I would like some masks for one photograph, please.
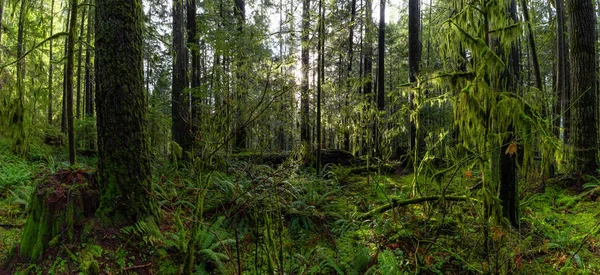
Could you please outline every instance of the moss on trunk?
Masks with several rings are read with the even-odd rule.
[[[153,217],[157,211],[157,205],[152,193],[150,160],[146,124],[147,102],[143,84],[143,34],[142,5],[140,0],[125,1],[113,0],[97,0],[96,5],[95,29],[96,35],[95,45],[96,55],[95,65],[97,94],[96,98],[98,139],[98,177],[101,194],[100,205],[97,215],[107,223],[118,224],[131,223]]]

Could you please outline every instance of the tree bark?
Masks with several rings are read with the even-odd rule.
[[[184,157],[190,150],[192,141],[190,133],[189,122],[190,117],[189,112],[187,96],[185,89],[188,88],[188,56],[184,38],[184,6],[181,0],[173,0],[173,51],[174,55],[173,60],[172,102],[172,139],[182,147]]]
[[[82,102],[81,89],[81,68],[83,52],[83,42],[82,35],[84,31],[85,18],[86,14],[86,8],[84,7],[82,12],[80,13],[82,14],[80,24],[81,30],[78,37],[79,43],[78,55],[77,76],[77,89],[76,112],[76,118],[80,119],[81,117],[81,111],[82,107],[81,100]]]
[[[47,120],[48,124],[52,125],[53,111],[53,39],[49,41],[49,48],[48,81],[48,107]],[[51,16],[50,21],[50,36],[54,35],[53,34],[54,16]],[[51,0],[51,14],[54,14],[54,0]],[[0,22],[0,38],[1,36],[1,31],[2,27]],[[1,3],[4,0],[0,0]],[[1,13],[0,16],[1,19]]]
[[[420,39],[420,0],[409,0],[408,44],[409,74],[409,80],[412,84],[417,81],[417,76],[419,73],[419,67],[421,59],[422,45]],[[417,140],[416,126],[414,121],[410,121],[409,125],[410,147],[411,150],[416,150],[416,138]],[[409,107],[412,112],[416,107],[414,103],[414,94],[409,91]]]
[[[379,157],[382,157],[382,149],[381,151],[382,142],[380,130],[380,126],[384,126],[381,123],[381,116],[382,111],[385,111],[385,42],[385,0],[380,0],[380,12],[378,34],[378,62],[377,93],[377,108],[378,112],[376,122],[374,126],[376,155]]]
[[[596,73],[595,26],[596,21],[592,0],[567,0],[567,8],[569,21],[568,26],[571,50],[570,56],[571,74],[571,125],[569,143],[573,146],[574,154],[573,166],[576,172],[595,174],[598,167],[597,155],[598,151],[598,120],[597,115],[598,109],[595,71]]]
[[[91,38],[91,34],[94,30],[93,25],[94,20],[93,19],[93,8],[91,5],[89,8],[87,35],[86,38],[87,45],[86,50],[85,69],[86,67],[84,79],[85,78],[84,94],[85,92],[85,112],[88,117],[92,117],[94,113],[94,97],[93,93],[92,72],[91,58],[92,52],[90,49]]]
[[[556,4],[557,44],[557,62],[556,87],[557,97],[560,98],[560,114],[561,120],[555,120],[555,126],[558,130],[562,126],[563,130],[563,140],[565,143],[569,141],[570,127],[570,115],[571,111],[568,107],[570,106],[570,89],[567,83],[569,70],[567,68],[568,53],[565,41],[565,32],[564,28],[565,24],[564,19],[564,7],[563,0],[556,0]]]
[[[239,48],[237,52],[238,56],[237,61],[237,70],[236,74],[237,78],[236,88],[237,96],[236,120],[235,145],[235,150],[242,151],[247,148],[247,128],[245,116],[243,112],[243,106],[245,106],[247,94],[246,71],[244,59],[245,59],[245,50],[243,44],[238,44]],[[243,37],[244,33],[243,30],[245,23],[246,12],[245,7],[245,0],[235,0],[235,8],[234,12],[238,26],[238,35]]]
[[[97,108],[98,146],[98,176],[101,193],[100,204],[97,215],[107,223],[122,224],[132,223],[154,217],[158,213],[151,180],[151,171],[146,124],[147,102],[143,85],[143,52],[142,5],[141,0],[96,0],[95,30],[96,36],[95,42],[96,58],[95,66],[97,90],[96,104]]]
[[[349,107],[349,102],[348,98],[352,92],[353,82],[352,75],[353,68],[354,50],[354,29],[356,13],[356,0],[352,0],[350,9],[351,15],[349,25],[348,51],[348,64],[346,74],[347,91],[345,103],[347,110]],[[350,151],[350,126],[349,128],[350,119],[348,113],[345,118],[344,141],[344,150]]]
[[[317,136],[316,171],[317,176],[321,175],[320,174],[321,168],[321,157],[322,143],[321,108],[322,86],[324,82],[324,59],[325,51],[324,53],[325,33],[325,12],[324,7],[323,0],[319,0],[319,25],[318,29],[319,33],[318,50],[318,63],[317,98],[317,115],[316,119],[317,121],[316,130]]]
[[[200,86],[200,59],[199,53],[200,45],[197,36],[196,9],[196,0],[187,0],[187,42],[191,55],[191,87],[193,91]],[[200,102],[197,98],[197,93],[192,92],[191,113],[190,119],[191,125],[191,135],[194,137],[199,127],[198,123],[201,117],[198,112],[198,109]]]
[[[310,21],[310,0],[303,0],[302,26],[301,47],[301,62],[302,64],[301,69],[302,73],[301,88],[301,111],[300,118],[301,138],[301,142],[310,147],[309,113],[309,69],[310,71],[309,62],[310,57],[309,54],[309,43]]]
[[[74,123],[73,104],[73,91],[74,61],[74,56],[75,38],[77,31],[77,0],[71,0],[70,3],[71,10],[70,25],[68,36],[67,51],[66,78],[66,84],[67,108],[67,122],[68,134],[69,156],[70,165],[74,165],[76,160],[75,155]]]

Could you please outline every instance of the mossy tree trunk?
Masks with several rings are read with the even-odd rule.
[[[156,213],[156,201],[152,195],[151,172],[146,124],[147,107],[143,82],[143,48],[142,7],[141,0],[96,0],[95,30],[96,36],[95,44],[96,56],[95,70],[96,74],[96,94],[98,141],[98,176],[101,195],[100,204],[97,215],[106,221],[117,224],[134,222],[153,217]]]
[[[568,26],[571,49],[570,59],[571,63],[571,124],[569,142],[573,147],[574,153],[573,166],[576,173],[595,173],[598,168],[597,154],[598,150],[598,120],[597,115],[598,109],[596,85],[596,53],[595,44],[596,40],[595,27],[596,20],[592,0],[567,0],[567,9],[569,21]]]

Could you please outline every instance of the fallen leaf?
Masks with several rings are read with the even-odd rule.
[[[513,142],[509,144],[505,152],[505,154],[507,154],[511,156],[515,153],[516,153],[517,149],[517,145]]]

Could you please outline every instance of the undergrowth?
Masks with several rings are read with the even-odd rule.
[[[592,178],[588,179],[582,193],[567,188],[557,179],[543,183],[521,180],[521,224],[519,229],[490,226],[490,256],[483,256],[481,207],[478,201],[477,171],[462,171],[449,182],[447,177],[433,179],[432,174],[422,174],[414,181],[412,175],[387,175],[368,171],[362,174],[353,174],[350,168],[330,166],[325,169],[322,176],[317,176],[291,160],[277,168],[245,161],[229,161],[224,159],[210,171],[198,159],[187,164],[158,161],[154,163],[153,186],[162,217],[157,227],[143,221],[113,230],[91,223],[81,230],[88,237],[75,244],[55,244],[43,262],[31,265],[17,264],[7,267],[14,272],[51,274],[84,272],[177,274],[182,273],[205,274],[459,274],[502,273],[535,274],[549,273],[580,274],[600,273],[599,211],[596,205],[599,182]],[[39,174],[53,174],[64,165],[60,153],[34,160],[15,156],[4,150],[0,150],[0,240],[0,261],[4,261],[19,241],[30,196]],[[395,200],[410,200],[414,182],[418,183],[423,195],[437,195],[440,191],[440,182],[447,185],[447,193],[475,198],[467,202],[432,201],[409,205],[389,210],[367,218],[360,218],[364,213]],[[81,165],[94,164],[94,159],[84,159]]]

